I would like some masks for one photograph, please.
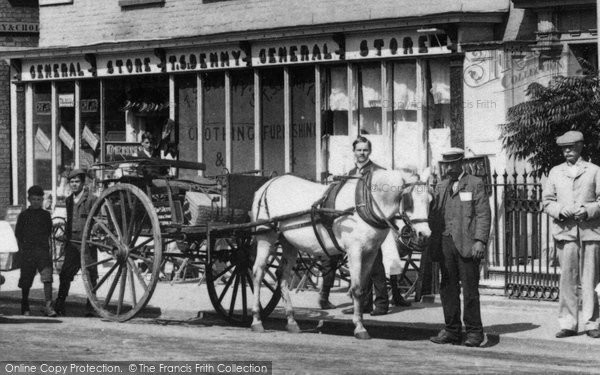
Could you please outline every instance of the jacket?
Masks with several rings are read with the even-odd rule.
[[[575,164],[577,168],[573,178],[569,173],[569,167],[566,162],[551,169],[543,193],[542,199],[545,212],[553,218],[553,239],[572,241],[579,239],[583,241],[600,241],[600,167],[592,163],[579,159]],[[572,218],[566,219],[560,215],[560,211],[567,206],[571,206],[575,208],[584,207],[587,213],[587,219],[581,222],[577,222]]]
[[[451,192],[450,179],[443,180],[436,188],[434,192],[434,199],[430,214],[430,224],[432,231],[432,246],[440,247],[432,250],[432,260],[437,261],[435,254],[441,255],[441,235],[450,235],[462,257],[472,257],[472,246],[477,239],[487,245],[491,224],[491,212],[489,199],[485,192],[483,180],[472,175],[464,174],[458,182],[458,188],[456,193]],[[443,200],[448,188],[448,195],[445,201]]]
[[[75,204],[73,194],[66,198],[67,217],[65,234],[68,241],[73,240],[81,240],[86,220],[90,213],[93,205],[97,198],[86,188],[84,188],[83,195],[77,204]]]
[[[360,169],[356,166],[348,172],[348,176],[363,176],[373,171],[378,170],[384,169],[384,168],[375,163],[370,160]]]

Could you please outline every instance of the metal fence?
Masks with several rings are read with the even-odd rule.
[[[558,300],[560,269],[555,246],[551,235],[550,222],[551,218],[543,212],[542,199],[542,185],[538,179],[526,172],[509,174],[505,171],[500,177],[495,171],[489,186],[493,200],[492,209],[493,218],[492,241],[488,258],[488,269],[485,274],[504,272],[504,287],[506,295],[513,298],[520,298],[554,300]]]

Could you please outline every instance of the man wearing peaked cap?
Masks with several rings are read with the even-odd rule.
[[[435,199],[429,216],[432,233],[430,248],[432,260],[440,262],[441,277],[440,293],[446,327],[436,336],[429,339],[436,344],[461,344],[463,320],[466,328],[465,346],[475,347],[480,346],[484,338],[480,309],[479,286],[479,263],[485,256],[491,221],[491,214],[489,202],[483,182],[480,178],[464,173],[462,166],[465,151],[459,148],[451,148],[442,153],[441,164],[446,164],[446,177],[434,191]],[[462,285],[464,316],[461,320],[460,298]]]
[[[85,178],[87,175],[86,171],[82,169],[74,169],[67,175],[68,180],[70,180],[75,177],[77,176],[81,176],[83,177],[83,181],[85,182]]]
[[[552,168],[543,191],[543,201],[544,211],[554,219],[552,230],[560,261],[561,271],[559,286],[559,319],[560,330],[556,335],[557,339],[577,335],[579,328],[584,328],[589,337],[600,338],[598,306],[598,298],[594,289],[599,280],[600,254],[600,167],[582,159],[581,155],[584,145],[584,137],[581,132],[571,130],[556,138],[557,145],[561,147],[565,162]],[[580,280],[581,290],[580,294],[582,311],[579,316],[578,284],[576,280]]]

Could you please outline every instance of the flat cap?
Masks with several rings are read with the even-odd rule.
[[[81,169],[74,169],[68,174],[68,178],[69,180],[75,177],[79,176],[83,176],[83,178],[84,180],[87,174],[85,170]]]
[[[464,150],[460,148],[454,147],[452,147],[442,152],[442,158],[441,162],[453,162],[461,160],[464,158]]]
[[[584,141],[584,138],[582,133],[578,131],[567,131],[567,132],[560,136],[556,138],[556,142],[558,146],[563,146],[575,144],[575,143]]]
[[[30,187],[27,192],[28,196],[44,196],[45,193],[42,187],[38,185],[34,185]]]

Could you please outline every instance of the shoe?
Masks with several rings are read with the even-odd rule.
[[[430,341],[437,344],[445,344],[460,345],[462,341],[462,339],[460,335],[453,335],[444,330],[443,330],[436,336],[430,337]]]
[[[591,330],[587,330],[586,332],[587,336],[591,337],[592,338],[600,338],[600,330],[598,329],[593,329]]]
[[[327,300],[319,300],[319,305],[322,310],[328,310],[335,309],[336,307],[336,306],[332,304]]]
[[[387,309],[377,308],[377,307],[371,311],[370,314],[372,316],[378,316],[385,315],[388,313]]]
[[[394,298],[393,297],[392,303],[394,306],[401,307],[409,307],[411,306],[411,302],[407,301],[405,298],[400,295]]]
[[[65,304],[64,300],[60,299],[56,299],[53,304],[53,308],[57,315],[60,316],[66,316],[65,305]]]
[[[43,314],[44,314],[49,317],[56,317],[57,315],[56,311],[53,309],[52,304],[51,302],[48,302],[46,306],[43,308],[42,309]]]
[[[557,338],[564,338],[574,336],[578,335],[577,334],[577,332],[573,330],[566,329],[562,329],[554,336]]]
[[[467,337],[464,343],[465,346],[470,347],[478,347],[482,344],[484,340],[482,335],[467,335]]]

